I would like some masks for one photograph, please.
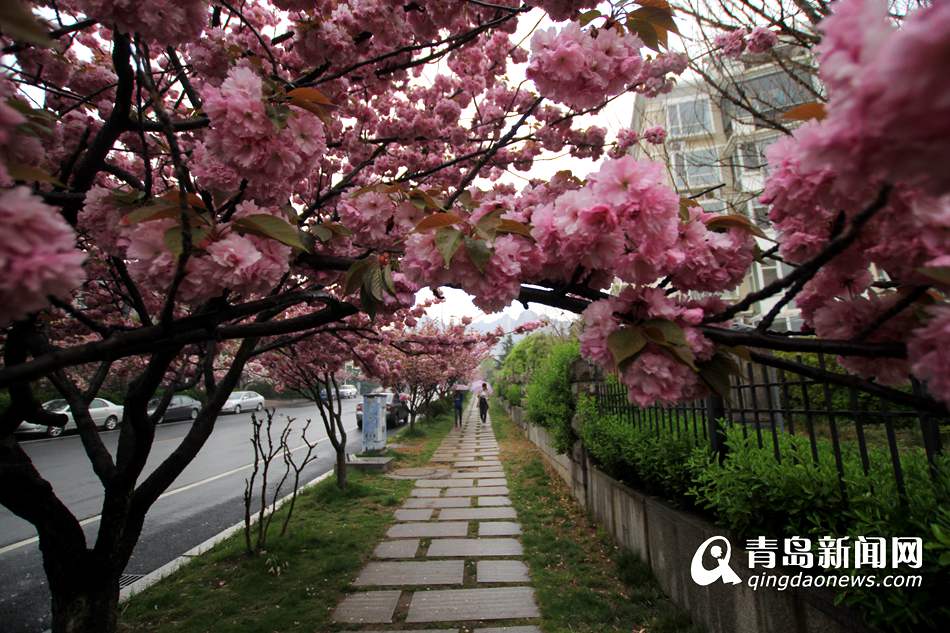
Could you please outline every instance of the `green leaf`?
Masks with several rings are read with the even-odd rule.
[[[369,315],[371,319],[375,319],[378,305],[376,300],[368,289],[364,285],[360,287],[360,302],[365,312]]]
[[[181,226],[174,226],[167,230],[164,235],[164,241],[165,245],[174,256],[179,257],[183,252],[183,231]],[[209,233],[208,229],[201,227],[190,227],[191,242],[193,248],[203,242]]]
[[[307,251],[306,247],[303,242],[298,228],[292,225],[285,220],[276,216],[268,214],[253,214],[239,218],[233,224],[248,232],[270,238],[302,251]]]
[[[367,272],[375,261],[369,258],[363,258],[355,261],[351,266],[347,272],[344,279],[344,295],[350,295],[362,287],[364,278]]]
[[[504,213],[504,209],[498,208],[482,216],[476,224],[475,229],[477,233],[482,239],[489,240],[493,240],[496,235],[497,228],[501,220],[500,216]]]
[[[514,220],[506,219],[501,219],[497,227],[497,233],[517,234],[527,238],[532,238],[531,229],[528,225]]]
[[[0,5],[0,31],[15,41],[28,43],[43,47],[50,47],[53,43],[48,36],[48,30],[27,7],[17,0],[4,0]]]
[[[17,163],[11,163],[6,166],[9,174],[13,180],[28,182],[40,182],[47,183],[62,187],[63,185],[59,180],[41,168]]]
[[[678,28],[673,18],[673,12],[667,3],[665,8],[661,6],[644,6],[632,12],[630,15],[647,22],[658,31],[669,31],[679,34]]]
[[[176,204],[164,199],[156,199],[151,203],[140,207],[123,216],[122,222],[128,225],[132,225],[157,219],[172,218],[176,218],[180,217],[180,207]]]
[[[473,264],[483,275],[491,256],[491,252],[485,241],[476,239],[466,236],[465,242],[466,253]]]
[[[733,228],[744,230],[758,237],[765,239],[769,239],[762,229],[755,224],[747,217],[743,215],[733,214],[717,215],[706,222],[707,229],[717,231],[724,231]]]
[[[322,242],[327,242],[331,240],[334,235],[333,231],[327,227],[321,224],[316,224],[311,226],[309,232]]]
[[[382,279],[384,287],[392,296],[396,296],[397,290],[394,281],[391,265],[388,262],[382,269]]]
[[[665,31],[662,32],[662,39],[660,34],[652,24],[644,20],[629,16],[626,23],[629,31],[638,35],[643,42],[645,46],[657,52],[661,51],[661,41],[665,46]]]
[[[381,268],[378,263],[378,261],[374,261],[364,276],[364,281],[363,288],[367,289],[374,299],[381,302],[383,299],[384,287],[383,274]]]
[[[595,19],[602,16],[602,14],[599,10],[593,9],[588,11],[581,13],[577,21],[581,26],[585,26]]]
[[[636,358],[646,345],[648,341],[639,327],[623,327],[613,332],[608,336],[607,341],[608,348],[612,354],[617,368],[620,369],[623,364]]]
[[[460,231],[452,228],[441,228],[437,230],[434,239],[437,248],[444,258],[446,269],[450,266],[451,261],[461,244],[463,235]]]
[[[687,342],[684,332],[680,326],[673,322],[665,319],[653,319],[645,321],[642,325],[644,331],[650,339],[659,344],[663,345],[686,346]]]

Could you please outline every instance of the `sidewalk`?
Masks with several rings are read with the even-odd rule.
[[[453,429],[432,457],[433,467],[440,467],[438,478],[417,479],[411,498],[395,513],[396,523],[388,530],[387,539],[376,547],[372,561],[365,566],[352,585],[352,592],[338,605],[332,619],[362,633],[389,631],[437,633],[541,633],[536,624],[540,615],[526,565],[521,560],[520,526],[508,496],[507,482],[498,457],[498,447],[490,423],[481,426],[475,408],[469,407],[464,416],[462,430]]]

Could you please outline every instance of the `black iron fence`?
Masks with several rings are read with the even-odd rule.
[[[601,411],[624,418],[643,432],[676,435],[707,446],[719,456],[720,463],[728,458],[729,444],[741,438],[770,453],[776,462],[832,459],[842,493],[851,469],[859,469],[866,476],[890,469],[900,501],[906,504],[905,470],[911,462],[918,467],[925,459],[931,478],[936,479],[944,466],[943,447],[950,438],[950,420],[909,406],[893,404],[888,400],[853,386],[842,386],[752,362],[743,362],[740,376],[732,375],[729,397],[712,396],[706,399],[666,406],[637,407],[628,402],[625,387],[613,380],[597,383],[596,396]],[[832,363],[818,353],[810,360],[822,370]],[[921,387],[914,382],[910,392],[921,394]]]

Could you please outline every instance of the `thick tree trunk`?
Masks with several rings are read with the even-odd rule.
[[[118,576],[97,574],[93,569],[85,568],[75,572],[83,576],[70,584],[74,587],[73,591],[53,590],[51,603],[52,615],[52,633],[113,633],[117,630],[119,590]]]
[[[347,477],[346,454],[345,442],[342,442],[336,450],[336,459],[335,472],[337,485],[341,490],[345,490],[347,485]]]

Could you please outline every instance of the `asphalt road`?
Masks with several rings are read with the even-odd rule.
[[[251,431],[250,414],[221,415],[212,435],[198,456],[150,510],[140,540],[125,572],[129,574],[147,574],[226,528],[242,520],[244,481],[251,471],[253,452],[249,441]],[[49,596],[33,527],[0,506],[0,629],[5,633],[37,633],[50,627]],[[53,486],[59,497],[83,523],[88,542],[94,543],[102,499],[102,488],[87,459],[78,436],[65,435],[59,438],[23,442],[24,447],[40,472]],[[275,440],[286,421],[285,416],[295,418],[294,428],[300,429],[307,418],[313,419],[307,434],[311,441],[322,438],[317,450],[319,458],[308,466],[301,478],[301,486],[333,468],[333,452],[316,406],[278,408],[274,432]],[[191,421],[162,424],[158,427],[146,474],[171,453],[187,432]],[[343,403],[343,420],[348,436],[347,453],[358,453],[361,449],[361,437],[356,428],[355,410],[357,398]],[[114,453],[119,431],[102,433],[107,448]],[[291,448],[303,447],[298,429],[290,437]],[[307,450],[303,448],[294,452],[301,457]],[[273,468],[283,465],[278,457]],[[291,491],[286,485],[281,494]]]

